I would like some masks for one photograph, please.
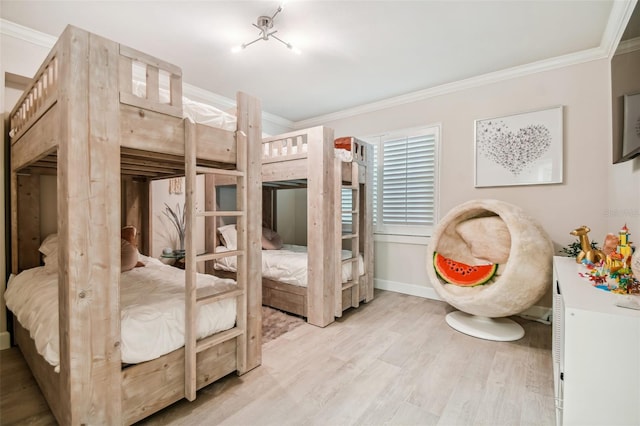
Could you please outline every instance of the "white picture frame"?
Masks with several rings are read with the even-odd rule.
[[[563,106],[556,106],[550,108],[498,117],[475,120],[474,130],[475,150],[475,187],[488,187],[563,183]]]

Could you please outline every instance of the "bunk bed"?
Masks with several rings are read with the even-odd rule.
[[[262,304],[305,317],[309,323],[323,327],[331,323],[347,309],[372,300],[374,296],[373,285],[373,149],[369,144],[352,137],[334,139],[333,130],[320,126],[262,139],[263,225],[270,229],[276,229],[277,203],[276,191],[283,189],[307,188],[307,225],[306,286],[269,278],[263,263],[263,277]],[[215,274],[221,277],[235,277],[230,257],[216,264]],[[342,211],[342,192],[343,188],[352,194],[352,208],[348,211]],[[351,219],[349,226],[342,223],[343,214]],[[350,273],[344,274],[344,267],[352,269]]]
[[[181,71],[177,66],[71,26],[66,28],[11,114],[10,138],[11,198],[11,272],[17,277],[40,268],[40,217],[39,198],[39,175],[57,175],[57,271],[53,280],[58,286],[59,372],[39,354],[29,331],[14,317],[14,337],[59,424],[131,424],[183,398],[195,400],[196,390],[232,372],[243,374],[261,364],[260,210],[261,206],[260,158],[261,118],[259,101],[241,92],[237,97],[237,127],[235,132],[198,124],[183,116]],[[127,284],[120,266],[120,231],[122,224],[133,225],[142,231],[139,246],[142,254],[151,252],[150,182],[155,179],[185,175],[187,220],[185,270],[183,274],[184,346],[144,363],[124,364],[122,359],[121,310],[121,286]],[[206,229],[220,216],[237,216],[239,265],[237,279],[222,290],[211,287],[201,288],[197,264],[211,264],[219,255],[211,252],[196,255],[195,221],[204,220]],[[194,200],[197,175],[233,177],[238,189],[236,211],[198,210]],[[233,327],[199,339],[196,321],[203,307],[230,300],[236,313]],[[133,68],[143,66],[145,96],[140,97],[133,92]],[[166,83],[170,95],[167,101],[160,100],[160,87]],[[215,244],[205,237],[208,248]]]

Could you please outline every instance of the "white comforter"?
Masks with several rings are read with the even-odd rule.
[[[123,363],[138,363],[151,360],[184,346],[184,271],[161,263],[156,259],[140,256],[146,266],[133,269],[121,274],[120,290],[121,310],[121,350]],[[19,321],[30,333],[39,353],[59,371],[58,288],[58,273],[46,273],[43,266],[24,271],[10,279],[5,295],[6,305],[17,317]],[[234,299],[228,299],[200,307],[196,333],[199,338],[232,328],[236,319],[236,304]],[[212,286],[221,291],[231,288],[236,284],[233,280],[219,278],[208,275],[198,274],[197,287]]]
[[[307,256],[307,246],[302,246],[285,244],[281,250],[262,250],[262,273],[263,277],[289,284],[305,287],[307,286],[307,273],[308,269]],[[215,267],[217,269],[235,272],[237,267],[237,261],[235,256],[231,256],[216,260]],[[352,276],[352,263],[342,264],[342,283],[350,281]],[[362,255],[359,255],[359,275],[364,274],[364,263]],[[351,251],[342,250],[342,260],[352,257]],[[216,248],[217,252],[230,251],[225,247],[221,246]]]

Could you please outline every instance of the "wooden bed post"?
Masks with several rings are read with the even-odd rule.
[[[247,226],[246,231],[250,237],[246,245],[247,285],[246,293],[247,301],[247,316],[245,336],[247,340],[246,345],[246,359],[244,367],[237,370],[241,374],[254,368],[261,364],[262,326],[261,310],[262,300],[262,253],[261,249],[262,197],[261,153],[262,149],[262,130],[261,105],[259,100],[239,91],[237,97],[238,123],[237,127],[238,131],[244,132],[247,137],[246,158],[247,164],[242,166],[246,174],[245,181],[247,188],[247,203],[244,207],[247,213],[246,220]],[[237,165],[240,170],[241,165]]]
[[[58,186],[60,194],[68,194],[67,199],[58,198],[60,355],[60,423],[65,424],[122,424],[119,287],[120,267],[120,147],[118,77],[118,44],[73,27],[68,27],[60,39],[69,58],[60,61],[59,77],[60,139],[65,141],[58,150]]]
[[[366,283],[365,302],[369,302],[374,299],[374,250],[373,227],[374,214],[373,209],[373,173],[374,169],[373,156],[373,145],[360,142],[361,146],[367,151],[364,152],[366,165],[365,172],[365,181],[360,193],[360,227],[359,232],[361,236],[360,241],[360,250],[364,257],[364,266]]]
[[[339,181],[336,181],[334,166],[334,134],[332,129],[322,127],[318,127],[310,130],[308,138],[321,139],[321,143],[314,141],[308,141],[308,193],[315,195],[307,198],[307,231],[308,253],[308,322],[317,326],[324,327],[334,321],[335,295],[335,271],[338,260],[333,238],[329,237],[341,230],[336,230],[335,209],[335,191],[340,191]]]

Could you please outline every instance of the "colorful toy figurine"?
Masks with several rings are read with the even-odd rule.
[[[597,249],[593,249],[590,242],[587,234],[590,232],[590,228],[585,225],[578,228],[570,232],[571,235],[578,237],[581,246],[581,250],[576,259],[576,263],[582,263],[582,260],[585,259],[592,263],[597,264],[605,260],[605,256],[603,252]]]

